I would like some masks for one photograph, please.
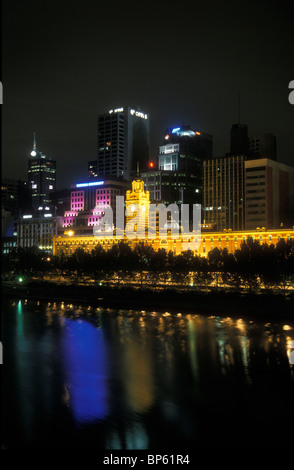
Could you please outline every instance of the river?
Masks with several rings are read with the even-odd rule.
[[[258,321],[237,314],[233,317],[214,314],[208,315],[165,312],[109,309],[77,303],[11,299],[5,298],[2,303],[2,333],[3,353],[2,378],[2,446],[7,449],[153,449],[169,449],[178,450],[211,447],[289,447],[292,443],[294,416],[294,366],[290,358],[294,337],[294,321]]]

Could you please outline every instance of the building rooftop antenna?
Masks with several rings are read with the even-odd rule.
[[[35,153],[37,148],[36,145],[36,134],[34,131],[33,136],[34,134],[33,143],[33,151],[35,151]]]

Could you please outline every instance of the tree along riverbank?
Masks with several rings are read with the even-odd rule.
[[[294,292],[290,291],[286,295],[274,293],[267,291],[257,293],[251,292],[241,292],[221,288],[212,288],[204,290],[188,287],[182,290],[174,288],[153,289],[149,287],[111,286],[83,286],[76,284],[67,285],[44,281],[36,281],[21,285],[14,283],[2,283],[2,296],[25,299],[32,299],[48,301],[60,301],[82,304],[93,304],[98,307],[125,309],[150,310],[159,312],[182,313],[215,314],[237,316],[244,315],[255,318],[280,320],[289,319],[294,319]]]
[[[233,253],[229,253],[226,248],[222,249],[215,248],[207,253],[207,257],[203,257],[190,251],[177,255],[162,249],[156,251],[150,246],[140,243],[133,249],[124,243],[115,244],[111,249],[105,250],[99,245],[89,253],[80,248],[67,256],[46,256],[42,251],[34,247],[30,248],[18,248],[3,256],[2,263],[2,281],[16,281],[20,278],[22,283],[40,279],[65,284],[72,283],[89,285],[100,284],[106,285],[115,283],[127,286],[134,286],[139,284],[146,287],[160,286],[164,287],[173,286],[178,289],[190,286],[194,287],[211,289],[215,286],[219,288],[241,291],[262,292],[266,289],[268,291],[282,292],[286,297],[286,292],[294,287],[294,240],[280,240],[277,245],[260,244],[257,240],[248,239]]]

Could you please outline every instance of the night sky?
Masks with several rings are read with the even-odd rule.
[[[214,157],[229,152],[230,127],[238,121],[238,92],[241,97],[241,122],[248,124],[249,136],[269,131],[277,136],[278,161],[294,165],[294,106],[288,103],[289,82],[294,79],[294,2],[290,0],[220,1],[152,2],[51,0],[2,0],[2,73],[3,91],[2,124],[2,177],[27,179],[27,163],[33,142],[33,132],[36,132],[38,149],[57,161],[57,188],[63,188],[87,177],[87,162],[97,158],[97,116],[114,107],[138,106],[150,115],[151,137],[151,157],[156,155],[166,128],[188,124],[214,136]]]

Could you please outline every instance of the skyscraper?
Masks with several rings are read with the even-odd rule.
[[[237,124],[232,125],[230,133],[230,153],[220,157],[206,159],[203,163],[203,188],[202,211],[202,217],[204,225],[210,225],[215,229],[219,231],[231,229],[232,230],[243,230],[245,226],[244,219],[244,163],[248,157],[249,142],[247,124],[240,124],[240,107],[239,110],[239,118]]]
[[[234,124],[231,129],[230,142],[230,154],[233,155],[247,155],[249,146],[248,131],[247,125],[238,123],[239,124]]]
[[[39,207],[50,206],[50,193],[56,189],[56,161],[44,155],[39,151],[37,150],[35,134],[34,137],[33,149],[31,153],[31,157],[28,161],[28,178],[31,189],[32,197],[32,203],[33,209],[38,210]]]
[[[255,227],[278,228],[281,223],[291,225],[294,219],[290,214],[294,204],[292,187],[293,169],[286,165],[274,161],[276,157],[276,137],[271,134],[262,134],[248,139],[248,130],[246,125],[239,122],[231,127],[231,142],[230,153],[218,158],[206,160],[203,165],[203,219],[206,224],[210,224],[217,230],[232,230],[257,229]],[[273,159],[263,158],[270,154]]]
[[[139,162],[140,170],[148,169],[149,158],[149,115],[143,112],[138,108],[122,108],[111,109],[108,113],[100,115],[98,119],[98,156],[97,169],[98,177],[105,176],[109,176],[123,178],[128,180],[136,174],[137,163]]]
[[[245,159],[244,155],[226,155],[226,156],[206,160],[203,164],[203,204],[202,211],[204,224],[212,224],[216,230],[230,229],[233,230],[244,230],[244,163]]]
[[[164,139],[164,145],[159,146],[158,163],[152,171],[140,173],[150,195],[151,201],[164,202],[165,204],[176,203],[202,204],[202,167],[204,158],[212,158],[212,136],[208,134],[193,129],[189,126],[183,126],[167,130]]]

